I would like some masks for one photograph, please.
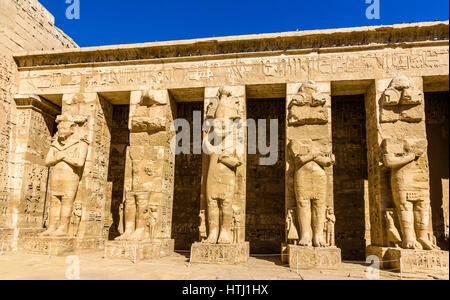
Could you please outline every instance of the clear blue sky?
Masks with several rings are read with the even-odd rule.
[[[395,24],[403,22],[413,22],[443,20],[449,20],[449,0],[379,0],[381,16],[380,20],[370,20],[366,18],[366,0],[231,0],[224,1],[218,0],[201,1],[197,0],[158,0],[80,0],[80,20],[70,20],[66,18],[66,0],[39,0],[56,17],[56,25],[66,32],[81,46],[94,46],[185,39],[206,37],[277,32],[316,29]]]

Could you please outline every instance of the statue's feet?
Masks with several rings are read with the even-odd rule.
[[[124,232],[123,234],[115,239],[117,241],[126,241],[130,240],[130,237],[133,232]]]
[[[222,231],[217,242],[219,244],[231,244],[231,240],[229,232],[225,231]]]
[[[418,250],[422,250],[423,248],[421,244],[416,240],[404,240],[402,246],[402,248],[407,249]]]
[[[311,247],[313,244],[311,238],[302,238],[299,242],[299,244],[298,242],[299,246],[307,247]]]
[[[67,229],[62,227],[60,228],[59,228],[55,231],[50,234],[50,236],[55,237],[60,237],[67,236],[68,234]]]
[[[433,244],[432,242],[427,239],[421,238],[419,238],[418,241],[422,246],[423,248],[423,250],[440,250],[440,248],[434,245]]]
[[[210,244],[217,244],[218,238],[218,237],[217,233],[214,232],[210,234],[207,239],[206,239],[201,243]]]
[[[56,231],[56,228],[49,228],[38,236],[43,237],[47,237],[51,235],[52,233]]]
[[[313,246],[315,247],[322,248],[327,247],[327,244],[323,236],[319,235],[318,235],[314,237],[313,242]]]
[[[130,236],[130,240],[135,241],[143,241],[145,238],[145,229],[143,228],[139,229],[138,229]]]

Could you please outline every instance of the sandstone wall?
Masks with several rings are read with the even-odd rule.
[[[54,17],[36,0],[0,0],[0,226],[9,225],[8,214],[9,190],[8,181],[9,175],[14,167],[14,160],[11,143],[11,137],[15,129],[16,121],[12,116],[16,115],[16,109],[13,97],[16,92],[15,83],[16,66],[11,55],[24,51],[47,50],[78,47],[74,41],[54,25]]]

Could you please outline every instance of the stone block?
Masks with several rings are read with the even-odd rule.
[[[72,237],[38,237],[28,237],[21,239],[20,244],[20,249],[29,254],[33,254],[55,256],[62,256],[74,254],[80,250],[93,249],[100,249],[104,247],[104,240],[101,238],[87,238],[79,239]]]
[[[174,251],[174,239],[158,239],[160,240],[144,241],[140,242],[126,241],[110,241],[106,242],[105,247],[105,258],[110,259],[129,259],[133,261],[136,261],[154,258],[159,258],[171,255]]]
[[[250,247],[248,242],[244,243],[236,244],[213,244],[195,243],[192,245],[190,262],[193,263],[216,264],[236,264],[243,263],[247,262],[249,257],[250,251]]]
[[[292,245],[288,245],[289,265],[292,270],[317,269],[337,269],[340,265],[342,261],[341,258],[341,250],[335,247],[327,248],[321,248],[305,247]]]

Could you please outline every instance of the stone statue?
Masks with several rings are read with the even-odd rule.
[[[387,233],[387,239],[388,247],[400,248],[400,247],[402,243],[402,239],[400,234],[395,224],[395,217],[394,219],[395,214],[393,209],[387,209],[385,213],[385,217]]]
[[[300,238],[299,245],[303,246],[326,247],[327,245],[324,235],[324,227],[326,219],[326,205],[328,182],[325,168],[332,166],[335,161],[334,155],[321,149],[319,142],[310,140],[292,140],[289,145],[290,152],[295,162],[295,171],[294,186],[297,203],[299,226],[300,224]]]
[[[232,228],[233,236],[233,243],[235,244],[239,243],[239,239],[241,223],[241,213],[239,208],[235,206],[233,206],[233,219],[232,224],[233,224]]]
[[[307,81],[301,85],[297,95],[293,96],[291,101],[288,106],[289,114],[288,116],[289,126],[299,126],[309,124],[326,124],[328,121],[328,113],[324,106],[327,102],[328,97],[326,94],[320,93],[319,86],[313,81]]]
[[[82,216],[82,206],[81,202],[75,202],[73,211],[71,224],[73,232],[73,236],[76,237],[78,236],[79,228],[81,222]]]
[[[414,87],[408,77],[401,75],[393,79],[388,87],[383,93],[380,118],[381,123],[394,123],[398,121],[413,123],[419,122],[424,118],[423,110],[420,106],[424,103],[424,95],[422,91]]]
[[[214,136],[216,142],[219,141],[218,145],[211,146],[205,138],[206,147],[209,152],[209,165],[206,186],[208,237],[202,243],[217,244],[231,244],[232,240],[231,231],[233,211],[232,206],[235,192],[236,178],[236,170],[242,163],[236,154],[236,149],[226,149],[227,141],[234,133],[225,131],[226,123],[239,118],[238,105],[232,97],[231,93],[224,89],[219,89],[216,105],[211,105],[208,110],[208,116],[214,116],[215,125],[213,131],[209,133]],[[213,147],[216,149],[208,149],[209,148]],[[232,144],[235,144],[235,139]]]
[[[326,242],[327,246],[332,247],[336,246],[335,241],[335,228],[336,218],[335,216],[333,207],[328,206],[326,210],[326,219],[325,228]]]
[[[150,153],[152,153],[152,148],[145,144],[132,144],[127,151],[127,161],[131,162],[132,177],[131,190],[127,190],[125,194],[124,214],[125,228],[124,233],[115,240],[122,241],[142,241],[149,237],[146,233],[146,222],[145,215],[150,204],[150,200],[154,178],[153,169],[153,162],[150,157]],[[148,91],[144,91],[142,97],[130,119],[130,132],[134,135],[154,133],[165,129],[165,116],[159,109],[164,107],[165,103],[161,102]]]
[[[88,152],[88,142],[86,138],[86,131],[82,128],[89,118],[85,116],[60,115],[57,118],[58,129],[46,158],[46,166],[51,167],[50,174],[50,198],[48,229],[41,236],[67,236],[74,202],[82,175]]]
[[[158,205],[154,204],[150,204],[145,214],[146,225],[147,229],[146,233],[145,240],[151,240],[155,238],[156,236],[156,229],[158,218]]]
[[[383,150],[383,161],[385,166],[391,170],[391,186],[394,202],[399,216],[401,232],[403,239],[402,248],[407,249],[419,249],[430,250],[437,249],[429,239],[431,218],[430,213],[430,203],[427,161],[424,155],[427,150],[427,141],[424,139],[409,139],[405,140],[385,139],[382,144]]]
[[[199,223],[200,221],[199,229],[199,237],[200,241],[204,241],[207,237],[206,219],[206,210],[201,210],[199,216]]]
[[[398,105],[415,105],[422,104],[423,100],[423,93],[419,90],[412,87],[409,78],[405,76],[401,75],[393,79],[389,86],[384,93],[383,105],[389,106]]]
[[[286,222],[287,237],[288,243],[293,243],[291,244],[297,245],[299,240],[299,236],[296,224],[297,212],[296,208],[290,208],[292,209],[288,209],[287,213]]]

